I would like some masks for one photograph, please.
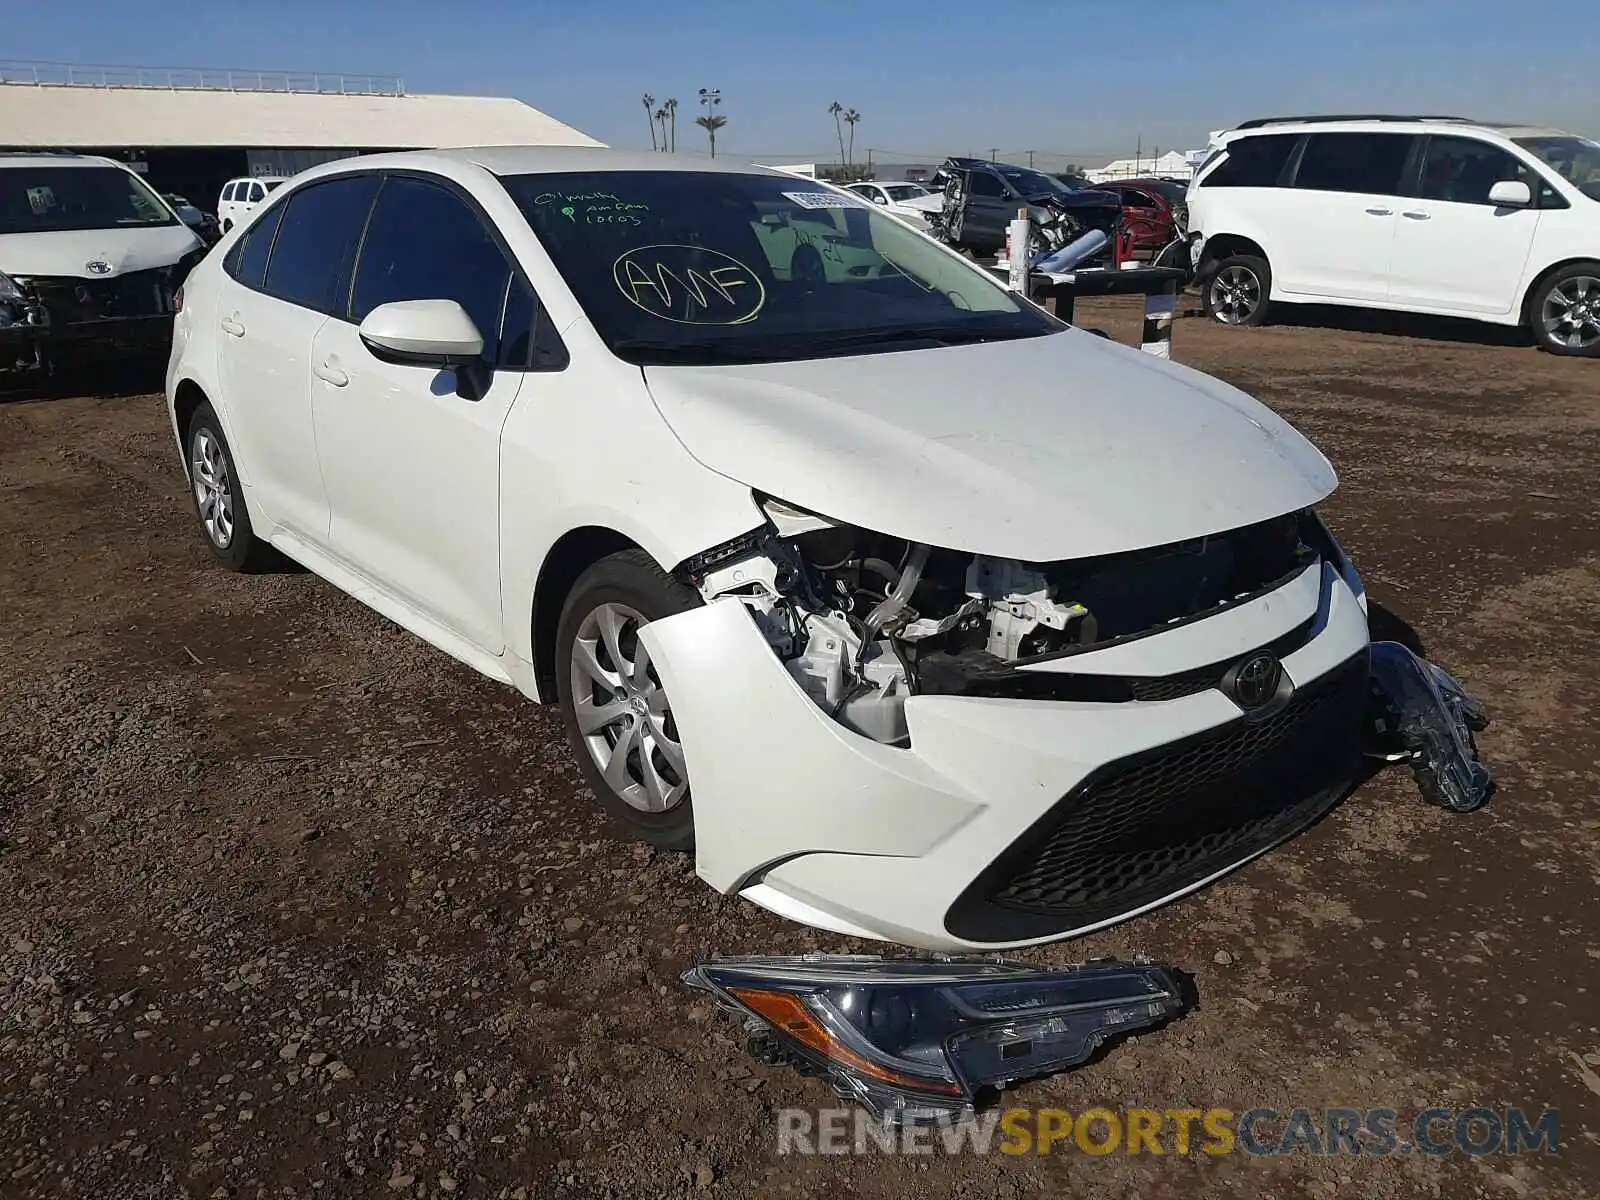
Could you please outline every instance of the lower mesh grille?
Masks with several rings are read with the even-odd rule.
[[[950,910],[945,923],[953,935],[974,941],[1023,940],[1107,921],[1179,891],[1300,830],[1336,802],[1354,776],[1359,755],[1359,725],[1368,689],[1368,659],[1364,652],[1296,694],[1286,707],[1260,720],[1240,719],[1197,736],[1104,766],[1073,790],[980,876]]]

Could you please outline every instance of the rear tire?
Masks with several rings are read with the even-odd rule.
[[[556,638],[558,697],[570,745],[588,784],[604,810],[636,838],[664,849],[688,851],[694,846],[693,812],[682,748],[662,683],[636,635],[639,625],[684,612],[703,603],[697,592],[668,574],[644,550],[632,549],[612,554],[589,567],[576,581],[563,607]]]
[[[1550,353],[1563,356],[1600,357],[1600,262],[1579,262],[1558,270],[1530,296],[1527,313],[1528,328],[1538,346]]]
[[[1265,322],[1270,305],[1271,271],[1266,259],[1253,255],[1239,254],[1223,258],[1211,265],[1205,276],[1202,288],[1202,298],[1206,314],[1222,324],[1244,327],[1259,326]]]
[[[214,410],[208,402],[200,405],[191,419],[185,434],[186,459],[190,489],[203,539],[215,559],[228,570],[249,574],[271,569],[283,561],[268,543],[256,537],[230,448]]]

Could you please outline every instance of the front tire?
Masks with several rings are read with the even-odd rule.
[[[1600,261],[1573,264],[1559,270],[1541,285],[1530,299],[1528,310],[1528,327],[1537,344],[1550,353],[1565,356],[1600,357]]]
[[[1212,264],[1204,282],[1202,296],[1206,313],[1221,324],[1245,327],[1259,326],[1265,322],[1268,313],[1271,281],[1270,267],[1266,260],[1257,255],[1230,255]]]
[[[604,810],[637,838],[664,849],[691,851],[694,843],[693,812],[682,746],[663,685],[637,633],[640,625],[694,608],[702,602],[697,592],[662,570],[646,552],[634,548],[608,556],[586,570],[571,589],[559,621],[556,644],[558,697],[569,742],[586,780]]]
[[[217,416],[209,403],[203,403],[196,411],[186,431],[187,460],[190,489],[203,537],[214,558],[230,571],[250,573],[267,569],[279,561],[269,544],[256,537],[230,449]]]

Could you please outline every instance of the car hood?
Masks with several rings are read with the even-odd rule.
[[[645,367],[645,380],[660,412],[690,453],[707,467],[753,488],[836,520],[934,546],[1030,561],[1076,558],[1159,545],[1235,528],[1314,504],[1335,490],[1337,476],[1325,457],[1282,418],[1235,388],[1190,369],[1074,329],[1005,342],[771,364]]]
[[[74,277],[90,279],[112,278],[126,273],[171,265],[203,245],[189,228],[180,222],[169,226],[0,234],[0,270],[11,276],[36,277]],[[88,263],[105,263],[109,270],[91,271]]]
[[[945,201],[944,193],[940,192],[911,198],[896,202],[900,207],[913,209],[921,212],[936,213],[942,211]]]

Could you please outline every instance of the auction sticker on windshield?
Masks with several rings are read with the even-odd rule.
[[[804,209],[830,209],[856,207],[872,207],[869,203],[857,197],[828,192],[782,192],[783,196]]]
[[[617,288],[630,302],[657,318],[687,325],[740,325],[755,319],[765,302],[765,289],[758,275],[747,265],[731,256],[703,246],[676,244],[653,244],[630,249],[614,260],[613,275]]]

